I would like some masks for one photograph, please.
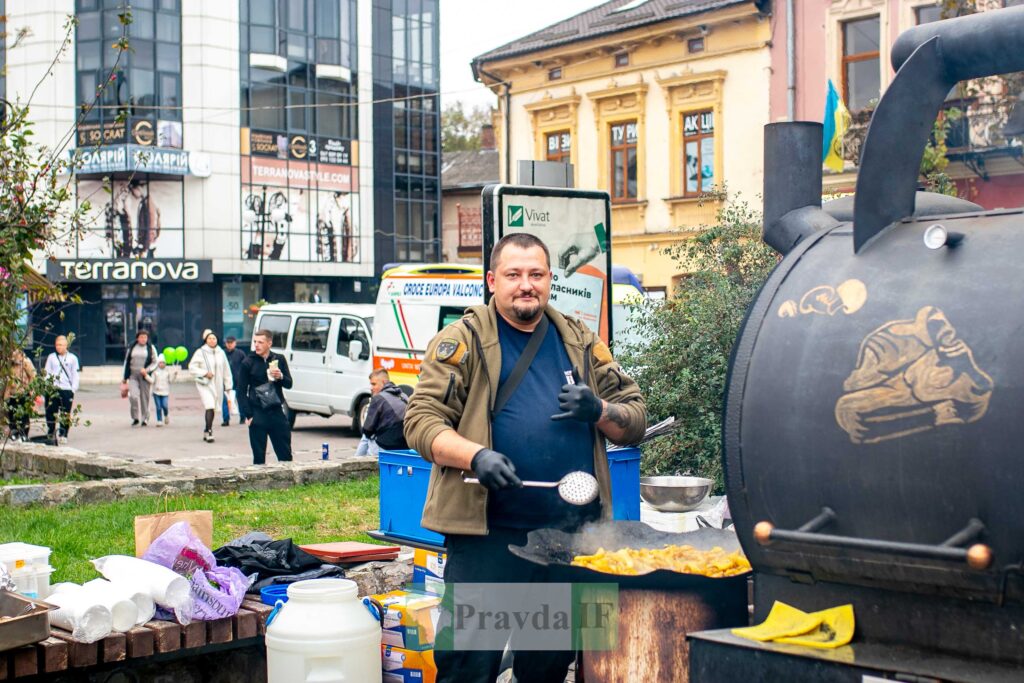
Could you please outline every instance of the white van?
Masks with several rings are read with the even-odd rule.
[[[445,326],[461,318],[467,307],[483,303],[483,271],[481,266],[452,264],[420,264],[398,266],[383,272],[377,300],[375,345],[373,352],[373,367],[387,369],[393,383],[400,386],[414,387],[418,380],[419,367],[428,343]]]
[[[287,412],[290,423],[294,424],[296,415],[302,413],[318,414],[324,417],[341,414],[351,417],[353,430],[359,432],[371,395],[368,376],[373,366],[371,358],[374,322],[374,306],[368,304],[283,303],[265,305],[259,310],[254,330],[266,329],[273,333],[272,349],[286,357],[293,379],[293,387],[284,391]]]

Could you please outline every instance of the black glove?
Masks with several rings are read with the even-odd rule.
[[[557,421],[571,418],[582,422],[593,423],[599,420],[603,412],[603,406],[602,402],[587,385],[583,383],[576,368],[572,372],[572,376],[575,383],[563,385],[558,398],[560,408],[563,412],[552,416],[551,419]]]
[[[515,473],[515,467],[509,458],[503,454],[487,448],[483,448],[475,454],[471,462],[471,467],[482,485],[491,491],[495,491],[514,487],[518,488],[522,487],[522,483]]]

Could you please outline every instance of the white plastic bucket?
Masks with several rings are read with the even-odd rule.
[[[381,626],[357,597],[357,584],[346,579],[314,579],[291,584],[288,588],[288,602],[283,605],[267,629],[266,635],[268,683],[380,683],[382,679],[380,646],[381,642]]]

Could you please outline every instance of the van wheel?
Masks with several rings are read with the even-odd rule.
[[[290,429],[294,429],[295,423],[298,414],[285,404],[284,409],[285,415],[289,425]]]
[[[352,430],[357,436],[361,434],[361,427],[365,422],[371,397],[365,396],[360,398],[353,413],[352,422]]]

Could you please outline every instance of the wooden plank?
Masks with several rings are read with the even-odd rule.
[[[259,621],[257,613],[244,609],[240,609],[233,619],[234,633],[234,640],[242,640],[257,637]]]
[[[181,647],[185,649],[200,647],[206,644],[207,631],[205,622],[197,621],[181,627]]]
[[[155,640],[155,651],[161,653],[175,651],[181,648],[181,628],[176,622],[162,621],[158,621],[154,620],[147,623],[145,627],[153,631]]]
[[[99,660],[99,644],[95,642],[91,643],[84,643],[73,638],[70,632],[55,628],[51,628],[51,636],[62,640],[66,642],[68,646],[68,664],[69,668],[80,668],[96,665]]]
[[[257,600],[247,600],[243,601],[244,608],[257,614],[258,624],[258,633],[263,636],[266,631],[266,620],[268,616],[273,609],[273,606],[267,605]]]
[[[39,668],[41,673],[49,673],[63,671],[68,668],[68,644],[64,641],[51,636],[37,644],[37,648],[39,663]]]
[[[12,650],[7,653],[11,661],[9,674],[15,679],[33,676],[38,672],[38,660],[34,644],[17,648]]]
[[[148,657],[152,655],[154,651],[154,633],[150,629],[140,626],[135,626],[124,634],[127,640],[126,647],[126,654],[128,658]]]
[[[215,644],[230,642],[233,638],[233,634],[232,619],[229,617],[206,622],[207,628],[207,639],[208,643]]]
[[[101,641],[101,658],[104,663],[123,661],[126,659],[127,645],[126,633],[113,632]]]

